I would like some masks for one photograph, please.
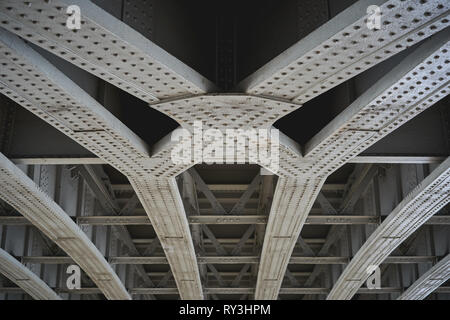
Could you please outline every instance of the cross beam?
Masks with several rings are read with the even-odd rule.
[[[280,295],[301,295],[305,294],[314,295],[325,295],[329,292],[329,288],[311,288],[294,287],[290,288],[280,288]],[[224,288],[210,287],[208,288],[204,288],[205,293],[213,295],[214,294],[229,295],[253,294],[254,289],[250,287],[239,287],[235,288],[231,287]],[[129,292],[133,295],[151,294],[158,295],[177,295],[178,291],[177,288],[132,288]],[[384,287],[377,289],[360,288],[358,291],[359,294],[385,294],[398,293],[402,291],[402,288],[396,287]],[[70,293],[80,294],[80,295],[89,294],[88,295],[101,293],[97,288],[83,288],[76,290],[71,290]],[[19,287],[0,287],[0,293],[21,293],[24,291]],[[436,292],[443,293],[450,293],[450,287],[441,287],[436,289]],[[67,289],[62,288],[56,289],[55,287],[54,291],[61,293],[69,293]]]
[[[397,156],[379,155],[377,156],[361,155],[355,157],[348,161],[348,163],[369,163],[392,164],[429,164],[440,163],[445,160],[446,157],[438,156]],[[108,164],[103,160],[96,157],[78,157],[72,156],[50,157],[44,157],[37,155],[33,157],[13,158],[11,160],[14,164],[35,165],[83,165],[104,164]]]
[[[288,264],[297,265],[329,265],[334,264],[341,265],[345,265],[349,263],[350,258],[346,257],[332,256],[292,256]],[[203,256],[198,257],[198,264],[259,264],[259,256]],[[149,257],[135,256],[123,256],[119,257],[109,257],[108,260],[111,264],[148,265],[168,264],[166,257],[162,256],[153,256]],[[430,263],[434,263],[437,257],[431,256],[389,256],[382,262],[385,264],[407,264]],[[73,258],[65,256],[25,256],[21,258],[23,263],[54,264],[68,264],[73,263]]]
[[[139,201],[135,195],[131,197],[127,204],[120,210],[118,205],[95,170],[95,168],[91,166],[85,165],[85,166],[77,168],[78,172],[82,177],[99,201],[104,211],[112,210],[114,212],[119,215],[126,215],[128,211],[133,211]],[[127,248],[130,255],[139,255],[139,253],[135,246],[127,229],[124,225],[114,225],[112,228],[113,233],[122,243]],[[154,286],[154,285],[142,266],[134,266],[136,273],[143,281],[146,286]],[[149,299],[155,299],[151,295]],[[144,218],[148,220],[148,216]]]

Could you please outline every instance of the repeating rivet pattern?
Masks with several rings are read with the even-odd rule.
[[[147,145],[118,120],[65,76],[25,44],[22,40],[0,29],[0,64],[7,67],[0,72],[0,91],[107,162],[127,176],[133,186],[157,233],[164,248],[182,297],[186,299],[202,299],[203,295],[193,246],[186,216],[174,177],[193,165],[175,165],[171,160],[171,142],[162,146],[150,157]],[[12,194],[25,194],[20,192],[10,190]],[[56,219],[49,219],[51,223],[58,223]],[[180,240],[172,240],[175,234]],[[22,206],[19,213],[26,209]]]
[[[377,266],[381,264],[397,246],[403,242],[415,231],[443,207],[450,202],[450,158],[448,158],[426,178],[398,205],[388,217],[374,232],[358,251],[335,284],[327,299],[351,299],[363,283],[368,277],[367,270],[369,266]],[[448,266],[444,273],[449,276]]]
[[[422,276],[407,289],[397,300],[419,300],[424,299],[436,289],[445,283],[450,277],[450,254],[448,254]]]
[[[382,25],[380,30],[369,30],[366,25],[366,14],[356,5],[341,14],[347,18],[353,14],[353,19],[360,18],[340,31],[339,22],[343,20],[337,17],[326,24],[319,30],[314,31],[306,38],[295,45],[289,52],[300,51],[299,56],[293,56],[292,61],[269,76],[260,77],[258,72],[246,79],[242,85],[249,94],[274,96],[294,101],[302,104],[323,93],[411,46],[429,37],[433,34],[449,26],[450,20],[450,4],[447,0],[429,1],[413,1],[391,0],[380,6],[382,14]],[[260,74],[267,72],[276,66],[285,64],[285,57],[280,57],[261,69]],[[324,41],[324,32],[329,33]],[[305,48],[310,48],[305,53]]]
[[[23,1],[5,0],[0,2],[0,26],[43,48],[89,72],[111,83],[133,95],[147,102],[153,102],[170,97],[204,93],[211,85],[208,81],[158,47],[134,30],[88,1],[33,1],[27,6]],[[67,31],[66,23],[67,17],[66,10],[69,5],[79,5],[82,13],[82,26],[80,30]],[[172,62],[187,75],[183,76],[167,67],[168,62]],[[165,65],[160,57],[171,56]]]
[[[20,287],[32,297],[38,300],[62,300],[51,288],[34,273],[18,261],[12,256],[4,250],[0,248],[0,272],[7,278],[18,286]]]
[[[103,256],[86,235],[58,205],[18,168],[4,156],[0,153],[0,197],[19,212],[67,253],[86,273],[102,291],[108,299],[116,299],[127,300],[131,298],[121,281]],[[49,298],[57,298],[41,285],[40,286],[43,290],[38,297],[45,295]],[[29,284],[37,286],[39,282],[35,279]]]

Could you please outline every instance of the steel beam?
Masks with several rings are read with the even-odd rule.
[[[350,176],[347,183],[348,188],[344,188],[347,190],[338,210],[335,209],[329,202],[327,198],[320,194],[317,200],[324,211],[329,214],[336,214],[345,210],[351,212],[352,212],[355,204],[356,203],[372,181],[378,170],[377,168],[370,165],[364,165],[366,166],[356,167]],[[330,229],[327,235],[324,243],[321,247],[318,253],[319,256],[327,255],[331,247],[337,243],[345,233],[346,227],[333,225]],[[308,279],[306,281],[304,285],[311,286],[319,274],[324,271],[324,267],[319,265],[314,267],[313,271]]]
[[[65,212],[46,194],[39,189],[24,173],[5,157],[0,153],[0,193],[0,197],[19,212],[49,238],[68,254],[79,265],[101,290],[108,299],[130,299],[130,296],[118,277],[107,262],[103,256],[85,234]]]
[[[74,263],[74,259],[69,256],[26,256],[21,258],[22,263],[43,264],[72,264]]]
[[[267,223],[268,217],[259,215],[233,216],[228,215],[224,216],[214,216],[203,215],[199,216],[188,216],[188,222],[194,225],[198,224],[215,225],[239,225],[258,224],[263,225]],[[325,215],[309,215],[305,221],[305,225],[353,225],[380,224],[380,218],[372,216],[361,216],[339,215],[335,216]],[[122,225],[152,225],[147,216],[83,216],[75,218],[78,225],[97,225],[104,226],[109,225],[113,226]],[[30,225],[31,223],[25,218],[18,216],[0,216],[0,225]],[[450,216],[437,216],[427,221],[427,224],[450,224]]]
[[[60,300],[61,298],[42,280],[35,274],[18,261],[6,251],[0,248],[0,273],[1,273],[35,299],[40,300]]]
[[[381,264],[395,248],[396,248],[431,217],[448,203],[450,202],[450,158],[448,158],[417,186],[392,212],[388,217],[375,231],[359,250],[350,263],[341,275],[327,298],[330,299],[351,299],[358,289],[369,275],[367,271],[370,266],[377,266]]]
[[[448,26],[450,5],[446,0],[429,1],[373,0],[360,0],[311,33],[241,82],[239,87],[248,93],[278,97],[291,100],[297,103],[304,103],[357,75],[413,45],[427,38]],[[379,30],[371,30],[366,26],[367,16],[367,8],[372,5],[378,5],[382,13],[381,23],[384,23]]]
[[[440,163],[446,159],[446,157],[432,156],[366,156],[360,156],[353,157],[348,163],[367,163],[376,164],[374,163],[383,164],[429,164]]]
[[[79,0],[85,22],[81,30],[73,33],[67,42],[65,31],[54,35],[54,28],[65,28],[57,13],[65,8],[63,2],[38,1],[29,8],[21,2],[7,1],[0,20],[10,30],[51,51],[146,101],[153,103],[153,107],[167,114],[189,129],[192,124],[191,105],[214,106],[220,119],[202,112],[197,113],[209,126],[223,128],[231,123],[221,111],[237,105],[236,115],[246,108],[250,111],[239,121],[232,123],[239,128],[249,126],[245,122],[257,113],[258,106],[274,105],[273,111],[261,116],[250,124],[269,128],[276,119],[298,108],[301,104],[447,26],[449,5],[444,0],[406,4],[399,0],[375,1],[381,6],[387,27],[372,32],[364,29],[365,10],[370,3],[365,0],[359,2],[299,43],[245,81],[243,87],[250,93],[264,94],[265,98],[248,95],[208,95],[178,98],[181,96],[206,93],[209,85],[202,83],[203,79],[177,62],[131,30],[87,1]],[[255,297],[266,299],[276,298],[288,262],[308,213],[327,176],[360,152],[439,99],[447,93],[444,70],[434,70],[427,83],[410,90],[413,81],[396,78],[396,73],[406,77],[405,70],[420,74],[426,71],[410,70],[408,65],[415,67],[422,57],[418,52],[394,72],[357,101],[363,108],[352,105],[339,117],[345,124],[333,121],[339,128],[328,126],[307,144],[306,155],[303,159],[299,147],[285,136],[281,143],[280,176],[267,226]],[[118,150],[114,144],[117,138],[130,138],[131,134],[94,118],[94,131],[84,123],[74,131],[83,138],[75,139],[128,176],[152,222],[172,265],[179,268],[179,275],[189,273],[195,285],[179,291],[183,297],[184,292],[196,292],[198,298],[201,289],[193,262],[195,258],[182,205],[173,177],[188,167],[174,167],[168,160],[169,146],[150,158],[146,146],[135,140],[124,143],[131,151]],[[50,108],[33,112],[51,113],[51,122],[67,134],[74,119],[71,114]],[[121,59],[102,53],[101,57],[96,47],[90,54],[85,48],[83,36],[91,38]],[[405,82],[411,92],[411,101],[389,94],[390,86],[402,89]],[[394,112],[379,109],[369,98],[377,99],[387,94],[389,101],[382,101],[382,105],[393,105]],[[40,103],[21,91],[16,98],[7,92],[12,99],[23,104],[28,100]],[[140,57],[138,77],[130,73],[130,61],[136,60],[136,54]],[[429,64],[437,69],[446,63],[442,58]],[[153,66],[164,74],[155,81],[146,77],[154,78]],[[17,82],[10,81],[8,90],[17,91]],[[138,156],[127,162],[128,157],[140,147]],[[49,19],[41,17],[42,12],[55,12]],[[93,142],[97,139],[107,142],[108,148]],[[361,41],[369,47],[357,52]],[[41,21],[49,22],[53,28],[42,27]],[[39,96],[46,104],[52,106],[48,98]],[[113,135],[112,140],[101,134],[105,132]],[[133,47],[133,53],[125,52],[125,47]],[[171,243],[176,238],[186,245]],[[424,57],[431,52],[418,50]],[[190,81],[185,75],[193,75],[195,81]],[[177,254],[169,255],[173,251],[184,257],[178,260]],[[174,272],[178,287],[182,285]],[[437,40],[429,46],[435,49]],[[337,42],[345,46],[336,49]],[[108,40],[120,46],[115,48]],[[149,177],[158,179],[149,183]],[[298,82],[306,86],[297,87]]]
[[[86,0],[60,0],[50,1],[40,0],[29,2],[4,0],[0,2],[0,19],[2,27],[43,48],[106,81],[147,102],[153,102],[175,96],[181,96],[204,93],[215,87],[212,83],[130,27],[91,2]],[[80,30],[68,30],[66,23],[67,18],[66,10],[69,5],[79,5],[83,23]]]
[[[8,65],[0,81],[0,91],[98,156],[114,167],[128,178],[149,217],[169,260],[175,280],[180,289],[180,296],[184,299],[203,299],[198,269],[190,232],[179,191],[174,177],[188,168],[191,164],[178,166],[173,164],[170,157],[171,144],[168,137],[154,147],[150,156],[148,146],[139,138],[95,100],[77,86],[62,73],[18,38],[0,29],[0,63]]]
[[[399,300],[420,300],[425,298],[443,284],[450,278],[450,254],[448,254],[423,275],[415,282],[404,292],[400,295]]]
[[[245,267],[249,264],[246,264],[239,272],[237,271],[230,272],[226,271],[218,271],[221,276],[221,277],[228,280],[233,281],[239,276],[242,281],[245,277],[249,277],[253,276],[251,271],[247,269],[246,271]],[[161,278],[165,276],[167,272],[148,272],[149,276],[157,278]],[[296,272],[295,271],[291,272],[291,274],[296,277],[306,277],[311,273],[309,272]],[[204,274],[210,276],[214,276],[212,272],[208,272]]]
[[[96,157],[60,157],[56,158],[42,157],[31,157],[29,158],[12,158],[10,159],[14,164],[19,165],[78,165],[99,164],[107,164],[103,159]]]
[[[302,295],[306,294],[311,295],[324,295],[328,294],[329,290],[328,288],[308,288],[295,287],[291,288],[280,288],[280,295]],[[144,295],[148,294],[159,295],[177,295],[178,292],[177,288],[134,288],[129,290],[131,295]],[[208,294],[253,294],[254,289],[249,287],[241,287],[239,288],[205,288],[204,291]],[[362,288],[358,290],[358,294],[380,294],[399,293],[403,289],[396,287],[384,287],[377,289],[370,289]],[[87,294],[97,294],[101,292],[96,288],[82,288],[82,289],[70,291],[73,293],[82,295]],[[19,287],[0,287],[0,293],[15,293],[19,294],[24,291]],[[450,287],[440,287],[434,292],[445,293],[450,293]],[[68,289],[55,289],[56,292],[63,293],[69,293]]]
[[[221,204],[219,203],[214,195],[200,176],[197,171],[193,168],[192,168],[187,171],[195,182],[196,188],[197,189],[203,193],[210,203],[212,207],[214,212],[218,215],[220,214],[223,215],[227,213]]]
[[[225,224],[223,225],[246,224],[263,224],[267,223],[267,216],[261,215],[254,216],[248,215],[226,215],[214,216],[200,215],[198,216],[190,216],[188,219],[190,224],[199,224],[218,225]]]
[[[378,81],[335,118],[308,142],[305,147],[305,159],[315,159],[315,174],[329,174],[360,153],[375,143],[439,101],[449,93],[449,81],[446,75],[448,71],[448,61],[445,54],[450,48],[450,30],[446,29],[427,40],[403,60],[393,69]]]
[[[319,257],[315,256],[311,257],[305,256],[292,256],[290,259],[289,264],[296,265],[323,265],[338,264],[345,265],[349,263],[350,258],[346,257],[322,256]],[[259,256],[199,256],[197,259],[199,264],[259,264]],[[112,264],[151,265],[168,264],[167,259],[163,256],[153,256],[149,257],[133,256],[125,256],[123,257],[111,257],[107,260]],[[389,256],[383,262],[383,264],[407,264],[430,263],[435,261],[437,257],[429,256]],[[63,256],[26,256],[21,259],[23,263],[54,264],[68,264],[73,263],[73,259],[71,257]]]
[[[445,160],[445,157],[435,156],[381,156],[360,155],[351,159],[348,163],[369,163],[376,164],[374,163],[385,164],[430,164],[439,163]],[[35,156],[37,157],[19,158],[12,158],[11,161],[16,164],[31,165],[83,165],[108,164],[103,159],[95,157],[43,157]]]
[[[325,288],[304,288],[295,287],[291,288],[280,288],[280,295],[301,295],[305,294],[318,295],[325,295],[329,293],[329,289]],[[253,294],[255,289],[247,287],[236,288],[232,288],[205,288],[205,293],[210,294]],[[150,294],[148,293],[157,294],[174,294],[175,291],[174,288],[138,288],[130,290],[131,294]],[[365,288],[358,289],[358,294],[377,294],[396,293],[401,292],[401,288],[393,287],[384,287],[386,288],[373,289],[369,290]],[[444,292],[449,291],[447,289],[443,290]]]
[[[254,192],[258,189],[259,189],[262,179],[260,175],[258,174],[259,175],[255,176],[248,187],[244,192],[240,198],[235,204],[231,210],[229,214],[232,215],[237,215],[241,214],[244,209],[245,206],[249,201]]]
[[[270,129],[275,122],[279,119],[300,107],[301,105],[280,99],[236,93],[220,94],[211,93],[197,96],[179,98],[152,104],[150,105],[156,109],[171,117],[183,127],[193,133],[194,121],[200,122],[206,128],[212,128],[221,130],[232,129],[238,130],[241,129],[253,129],[257,130],[264,129]],[[263,108],[264,112],[260,112]]]
[[[133,211],[139,201],[135,195],[134,195],[128,200],[126,205],[121,210],[117,203],[116,199],[112,197],[107,186],[97,173],[94,167],[89,165],[85,165],[77,168],[78,173],[81,175],[103,208],[104,212],[112,211],[119,215],[127,215],[128,211]],[[139,254],[126,227],[122,225],[113,225],[112,230],[113,234],[117,237],[127,249],[130,255],[137,256]],[[134,268],[136,273],[143,281],[146,286],[154,286],[154,285],[142,266],[135,265]],[[155,297],[149,296],[151,300]],[[148,216],[144,218],[148,220]]]
[[[334,216],[328,215],[309,215],[305,221],[305,225],[356,225],[381,224],[380,218],[375,216],[361,216],[339,215]],[[267,216],[189,216],[187,221],[191,224],[224,225],[245,225],[249,224],[266,225],[268,218]],[[75,218],[78,225],[152,225],[147,216],[84,216]],[[31,223],[26,219],[22,217],[10,216],[0,216],[0,225],[30,225]],[[425,224],[428,225],[450,225],[450,216],[432,216]]]
[[[257,215],[237,216],[226,215],[214,216],[202,215],[200,216],[189,216],[187,221],[191,224],[224,225],[230,225],[267,224],[268,216]],[[380,217],[370,216],[361,216],[339,215],[335,216],[325,215],[309,215],[305,221],[305,225],[353,225],[376,224],[380,224]],[[77,223],[81,225],[152,225],[146,216],[84,216],[77,218]],[[0,224],[21,224],[22,222],[15,217],[0,217]],[[444,216],[440,220],[441,224],[446,224],[450,223],[450,217]],[[434,223],[439,224],[437,219],[433,219]]]
[[[302,228],[318,194],[325,180],[324,178],[312,179],[280,178],[277,184],[274,195],[264,240],[258,274],[255,296],[256,299],[276,299],[284,276],[285,271]]]
[[[281,230],[282,226],[295,226],[297,237],[326,177],[351,159],[418,114],[431,106],[449,93],[447,71],[448,60],[445,54],[450,48],[449,41],[449,30],[445,30],[423,44],[408,56],[395,68],[370,88],[307,143],[303,157],[291,155],[284,168],[289,167],[283,174],[292,175],[289,179],[280,178],[275,193],[266,233],[257,283],[256,298],[261,299],[276,299],[287,264],[287,258],[291,255],[296,239],[291,238],[294,234],[273,235],[271,229]],[[291,206],[291,215],[286,215],[286,209],[279,209],[280,198],[286,207]],[[299,189],[295,187],[296,181],[305,187]],[[423,81],[415,80],[420,76]],[[296,216],[297,221],[291,219]],[[282,219],[275,216],[283,216]]]

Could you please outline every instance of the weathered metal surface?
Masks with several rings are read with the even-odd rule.
[[[450,158],[448,158],[416,187],[391,213],[388,217],[375,231],[359,250],[350,263],[341,275],[327,298],[332,300],[337,299],[351,299],[363,282],[368,278],[369,274],[367,271],[370,266],[379,266],[387,256],[433,215],[450,202]]]
[[[0,272],[35,299],[42,300],[59,300],[61,299],[49,286],[30,270],[23,265],[12,256],[4,250],[0,248]]]
[[[76,262],[89,276],[97,285],[108,299],[131,299],[123,284],[106,261],[104,257],[89,239],[64,211],[46,194],[37,187],[24,173],[0,153],[0,183],[2,187],[0,190],[0,197],[14,208],[30,221],[38,228],[50,239],[71,256]]]

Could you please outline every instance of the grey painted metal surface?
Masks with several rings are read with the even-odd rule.
[[[181,96],[189,94],[198,94],[207,91],[215,87],[210,82],[124,23],[109,14],[88,0],[60,1],[35,1],[29,6],[22,2],[5,0],[0,2],[2,26],[12,32],[16,33],[31,42],[59,56],[130,93],[147,102],[155,101],[173,96]],[[78,32],[68,33],[66,26],[67,15],[63,14],[69,5],[78,5],[81,9],[83,28]]]
[[[198,264],[259,264],[259,256],[198,256]],[[349,263],[349,258],[345,257],[329,256],[331,257],[323,256],[312,257],[304,256],[291,256],[289,264],[306,265],[310,264],[315,265],[323,265],[336,264],[345,265]],[[112,264],[153,265],[168,264],[166,257],[161,256],[142,257],[136,256],[128,256],[126,257],[109,257],[108,261]],[[431,263],[435,261],[437,257],[429,256],[389,256],[382,262],[386,264],[406,264]],[[48,264],[68,264],[73,263],[73,258],[62,256],[57,256],[53,257],[49,256],[27,256],[21,258],[23,263]]]
[[[76,222],[80,225],[152,225],[147,216],[84,216],[76,219]],[[188,220],[190,224],[205,224],[212,225],[217,224],[230,225],[237,224],[267,224],[267,216],[201,216],[190,216]],[[376,217],[364,216],[335,216],[309,215],[305,221],[305,225],[335,225],[358,224],[380,224],[380,219]],[[12,216],[0,216],[0,225],[32,225],[29,221],[22,217]],[[450,218],[447,216],[442,216],[440,217],[435,217],[426,222],[429,224],[450,224]]]
[[[39,277],[4,250],[0,248],[0,272],[35,299],[42,300],[60,300],[61,298],[43,281]]]
[[[308,213],[324,182],[324,178],[365,149],[448,94],[448,79],[445,75],[448,69],[445,56],[440,53],[449,49],[449,30],[445,30],[412,53],[396,68],[386,75],[308,142],[305,149],[305,157],[292,164],[295,178],[304,178],[297,182],[303,189],[295,189],[295,180],[290,181],[289,192],[284,189],[285,180],[280,178],[275,192],[272,210],[269,218],[258,277],[256,297],[262,299],[275,299],[282,280],[287,263],[286,257],[290,255]],[[299,224],[285,216],[281,219],[274,219],[275,214],[284,215],[286,211],[277,207],[279,203],[291,208],[295,214],[291,217],[302,217]],[[271,229],[281,228],[282,225],[297,227],[296,232],[291,234],[272,234]],[[412,75],[421,73],[425,76],[424,83],[420,82],[418,88]],[[405,95],[396,94],[398,87],[406,88]],[[391,106],[388,112],[385,109],[387,105]],[[430,71],[431,65],[436,68]],[[280,259],[271,259],[276,256]],[[270,267],[265,261],[270,262]],[[395,108],[396,112],[390,111]]]
[[[422,164],[439,163],[446,159],[445,157],[437,156],[357,156],[348,161],[348,163],[370,163],[393,164]],[[107,164],[104,160],[94,157],[56,157],[52,158],[38,157],[30,157],[28,158],[14,158],[10,159],[16,164],[33,165],[43,164],[54,165],[66,165],[89,164]]]
[[[48,98],[38,95],[51,108],[37,109],[41,102],[19,91],[29,88],[19,73],[2,82],[10,91],[8,95],[47,121],[96,154],[100,158],[74,159],[77,164],[91,163],[111,164],[129,178],[150,218],[138,217],[112,222],[88,215],[79,220],[94,239],[103,250],[107,249],[103,224],[145,224],[153,225],[169,260],[182,297],[202,297],[198,263],[201,275],[205,270],[203,257],[195,258],[194,245],[202,255],[203,242],[218,251],[238,253],[254,239],[259,242],[253,249],[263,248],[256,292],[240,287],[240,293],[267,299],[275,299],[285,275],[297,287],[294,273],[285,268],[296,245],[313,259],[314,251],[310,248],[311,240],[298,237],[303,226],[313,223],[328,224],[349,224],[349,256],[365,241],[358,222],[375,223],[383,219],[379,215],[352,218],[308,216],[308,212],[314,212],[313,205],[326,177],[346,163],[440,163],[442,158],[430,156],[422,157],[354,157],[360,152],[448,94],[447,82],[441,80],[445,75],[447,47],[436,61],[423,60],[434,52],[444,33],[426,43],[396,69],[370,89],[308,143],[303,153],[298,144],[282,135],[280,176],[270,216],[215,217],[191,214],[185,218],[183,203],[185,193],[180,196],[174,176],[191,166],[173,167],[168,161],[171,145],[163,141],[152,150],[127,128],[86,98],[84,92],[73,90],[73,86],[48,73],[44,74],[44,79],[48,78],[79,104],[68,112],[54,107]],[[65,7],[69,1],[35,1],[28,7],[21,2],[3,1],[0,5],[4,7],[0,15],[4,27],[147,102],[154,108],[173,118],[185,128],[192,130],[192,119],[197,118],[216,128],[261,126],[270,128],[274,121],[298,108],[307,101],[448,26],[448,4],[444,1],[413,1],[406,4],[401,1],[375,1],[382,6],[385,22],[381,31],[368,31],[364,25],[365,10],[369,2],[361,1],[307,37],[242,83],[248,94],[208,94],[214,89],[210,83],[117,19],[110,16],[88,1],[78,0],[83,12],[83,30],[71,33],[62,32]],[[213,227],[199,228],[198,224],[252,224],[232,248],[216,236]],[[15,159],[19,164],[71,164],[71,159],[42,159]],[[220,273],[214,265],[207,265],[218,284],[225,284]],[[172,282],[170,269],[160,281],[161,286]],[[405,97],[395,96],[407,85],[412,93]],[[331,286],[333,280],[326,271],[322,285]],[[436,69],[431,76],[424,75],[423,66]],[[144,252],[153,252],[158,245],[157,238]],[[422,86],[414,83],[421,76],[427,77]],[[390,113],[379,105],[390,105],[396,112]],[[200,208],[191,200],[198,213],[212,214]],[[4,218],[3,222],[21,224],[18,220]],[[213,298],[220,290],[205,290]],[[219,200],[208,197],[216,202],[215,210],[222,207]],[[94,49],[86,49],[92,38],[95,44]],[[435,256],[435,252],[426,252],[420,257]],[[182,280],[181,274],[188,272],[191,278]],[[149,25],[142,25],[144,32],[151,32]],[[260,108],[271,109],[265,114],[259,114]],[[394,294],[400,292],[396,288],[385,293]],[[42,12],[55,13],[47,19]],[[39,71],[54,70],[47,65]],[[447,223],[443,216],[436,223]],[[267,233],[263,242],[264,228],[267,223]],[[247,264],[254,265],[256,260],[252,258]],[[192,237],[189,230],[188,223],[192,224]],[[185,281],[196,283],[191,288]],[[7,69],[8,77],[15,72]],[[125,277],[126,269],[118,272]],[[409,261],[407,256],[397,261]],[[253,276],[259,271],[252,267]],[[60,99],[56,93],[51,99]]]
[[[262,251],[258,274],[258,278],[255,295],[255,299],[276,299],[291,255],[307,216],[314,203],[315,198],[319,192],[325,180],[324,178],[303,180],[292,178],[287,179],[280,178],[277,184],[266,230]]]
[[[449,14],[449,4],[446,0],[421,2],[417,1],[383,0],[363,0],[356,3],[288,49],[242,82],[239,86],[248,93],[273,96],[289,99],[298,103],[304,103],[390,57],[395,54],[441,30],[449,24],[448,20],[442,22]],[[379,30],[368,30],[365,22],[367,8],[371,5],[378,5],[383,14],[384,27]],[[430,25],[434,24],[435,28],[430,29]]]
[[[84,270],[103,292],[108,299],[131,299],[123,284],[99,251],[88,238],[60,207],[46,194],[39,189],[24,173],[0,153],[0,180],[2,187],[0,190],[0,197],[12,206],[25,217],[29,220],[76,261],[77,264]]]
[[[183,298],[202,298],[201,285],[194,250],[184,209],[174,177],[186,169],[187,165],[177,166],[170,163],[170,143],[163,142],[150,156],[147,145],[109,112],[83,91],[62,73],[45,60],[21,40],[5,31],[0,31],[1,37],[2,59],[14,64],[17,68],[9,68],[7,83],[1,82],[0,90],[8,96],[100,157],[128,177],[155,228],[164,247]],[[63,97],[72,107],[62,110],[58,105]],[[23,65],[32,66],[32,69],[24,68]],[[14,84],[23,83],[18,87]],[[29,87],[29,91],[22,90]]]
[[[423,275],[406,290],[398,299],[401,300],[416,300],[425,298],[436,289],[447,281],[450,277],[450,254],[449,254],[443,258]]]
[[[448,203],[450,202],[450,158],[449,158],[437,168],[406,197],[392,212],[388,217],[377,229],[362,246],[336,282],[327,298],[332,300],[337,299],[351,299],[361,285],[371,275],[367,271],[370,266],[377,266],[398,246],[405,240],[427,220]]]

